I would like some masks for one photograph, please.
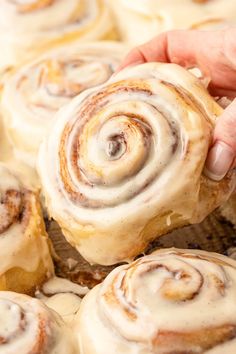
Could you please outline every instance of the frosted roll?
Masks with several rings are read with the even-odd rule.
[[[230,172],[221,182],[213,182],[204,176],[203,169],[216,119],[222,112],[221,108],[207,92],[198,79],[182,68],[173,64],[150,63],[127,69],[114,76],[104,85],[84,92],[58,113],[55,126],[43,144],[39,156],[38,167],[49,213],[60,225],[67,239],[88,261],[103,264],[111,264],[131,259],[143,251],[152,239],[178,227],[202,221],[211,211],[226,200],[234,186],[234,172]]]
[[[81,353],[86,354],[170,354],[176,353],[189,354],[234,354],[236,350],[236,305],[235,301],[236,285],[236,262],[226,257],[217,254],[200,251],[169,249],[158,251],[148,256],[143,257],[128,265],[121,266],[112,271],[101,285],[94,288],[83,300],[76,320],[76,331]]]

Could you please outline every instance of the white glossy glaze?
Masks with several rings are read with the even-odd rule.
[[[148,354],[185,353],[234,354],[236,350],[236,343],[235,334],[228,340],[225,336],[219,344],[214,333],[215,328],[231,326],[235,328],[236,324],[236,304],[235,300],[236,288],[236,262],[221,255],[200,251],[168,249],[158,251],[148,256],[143,257],[129,265],[120,266],[111,272],[102,284],[94,288],[83,300],[76,321],[76,328],[81,354],[107,354],[112,353],[121,354]],[[204,345],[211,337],[211,345]]]
[[[234,0],[225,2],[224,0],[208,0],[200,2],[192,0],[140,0],[136,1],[130,0],[112,0],[111,2],[123,38],[133,44],[139,44],[144,42],[164,31],[176,29],[184,29],[197,28],[201,29],[220,28],[236,24],[236,19],[235,13],[236,11],[236,4]]]
[[[169,229],[176,227],[176,217],[187,223],[199,222],[214,208],[226,199],[232,190],[234,183],[233,177],[225,187],[205,179],[202,173],[216,118],[223,111],[196,78],[179,66],[172,64],[149,63],[139,66],[128,68],[114,76],[104,85],[84,92],[58,113],[53,131],[43,143],[39,157],[39,170],[49,212],[59,223],[68,240],[91,262],[109,264],[128,259],[135,255],[135,247],[139,246],[136,252],[142,252],[148,241],[166,229],[164,223]],[[207,191],[202,192],[202,185]]]
[[[3,87],[1,109],[5,124],[5,130],[12,145],[15,154],[17,158],[22,160],[26,164],[34,167],[40,143],[45,135],[49,132],[53,125],[55,113],[64,105],[71,101],[72,98],[88,88],[96,86],[107,81],[118,66],[126,51],[125,45],[114,42],[96,42],[88,44],[82,44],[79,40],[62,46],[46,53],[42,56],[21,67],[8,76]]]

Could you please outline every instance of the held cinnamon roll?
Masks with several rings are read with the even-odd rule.
[[[228,197],[234,186],[234,172],[230,172],[221,182],[214,182],[203,176],[203,169],[216,118],[223,111],[207,92],[198,79],[179,66],[172,64],[147,63],[143,65],[129,68],[111,78],[107,83],[98,88],[90,89],[77,97],[57,115],[55,126],[47,140],[43,143],[39,158],[39,170],[49,213],[60,225],[67,239],[88,261],[106,265],[130,259],[142,252],[151,240],[177,227],[199,222]]]
[[[234,192],[226,203],[220,207],[220,212],[223,217],[227,220],[236,228],[236,191],[234,191]]]
[[[52,125],[54,115],[60,107],[67,103],[75,96],[86,89],[103,83],[107,81],[119,64],[121,59],[125,53],[125,49],[123,45],[115,42],[96,42],[88,44],[82,44],[77,41],[60,47],[46,53],[38,59],[31,62],[17,70],[13,74],[9,76],[3,89],[2,98],[2,113],[5,119],[5,125],[9,138],[18,157],[22,159],[30,165],[34,165],[38,150],[40,144],[44,135],[48,132]]]
[[[41,213],[38,195],[31,191],[24,188],[10,171],[2,165],[0,165],[0,257],[1,261],[0,268],[0,290],[7,290],[25,293],[33,293],[36,287],[53,275],[54,271],[49,249],[48,238]]]
[[[76,330],[82,354],[108,354],[112,353],[123,354],[155,354],[236,354],[236,304],[235,300],[236,286],[236,262],[226,257],[217,254],[200,251],[168,249],[155,252],[148,256],[143,257],[128,265],[121,266],[112,271],[102,284],[95,287],[83,300],[76,320]]]
[[[25,295],[10,292],[0,291],[0,353],[3,354],[61,354],[77,354],[75,339],[74,338],[58,314],[48,308],[38,300]]]
[[[37,54],[46,48],[50,48],[55,45],[77,39],[84,41],[88,41],[100,39],[111,39],[115,37],[115,32],[108,8],[105,0],[14,0],[0,0],[0,46],[2,55],[0,61],[0,69],[4,69],[15,65],[33,55]]]
[[[236,1],[212,0],[135,0],[111,0],[112,7],[122,39],[132,43],[133,45],[142,43],[157,35],[161,32],[174,29],[205,29],[220,28],[236,23]]]

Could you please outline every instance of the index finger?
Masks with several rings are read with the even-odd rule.
[[[220,41],[219,35],[218,31],[210,31],[184,30],[176,30],[174,31],[164,32],[146,43],[135,48],[129,53],[121,64],[118,70],[119,71],[128,66],[149,62],[158,62],[175,63],[188,68],[197,65],[199,55],[203,46],[212,45],[216,40]]]

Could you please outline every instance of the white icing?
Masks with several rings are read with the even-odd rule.
[[[51,310],[38,300],[24,295],[11,292],[0,292],[0,335],[1,339],[0,344],[0,354],[12,354],[16,353],[23,354],[37,353],[60,354],[76,354],[78,351],[75,341],[70,330],[63,322],[60,316]],[[3,341],[5,337],[5,342]]]
[[[172,64],[149,63],[140,66],[128,68],[113,77],[105,84],[97,88],[86,91],[78,96],[58,113],[53,131],[43,143],[40,152],[38,165],[47,205],[50,215],[58,221],[70,243],[76,246],[83,256],[91,262],[109,264],[130,258],[134,255],[136,245],[143,244],[136,252],[143,251],[144,234],[146,225],[157,216],[166,215],[164,223],[174,228],[175,224],[172,219],[178,214],[182,220],[190,223],[199,222],[214,208],[228,197],[227,188],[213,202],[212,195],[220,191],[220,186],[208,180],[209,185],[207,190],[212,191],[210,195],[201,195],[202,172],[215,120],[222,111],[196,78],[182,68]],[[66,166],[73,188],[78,195],[82,194],[90,201],[97,203],[96,207],[84,206],[79,200],[73,201],[64,186],[60,168],[59,152],[63,147],[65,151]],[[118,158],[114,159],[108,154],[110,137],[120,135],[121,147]],[[82,128],[84,113],[80,115],[80,110],[87,102],[96,103],[96,110]],[[99,92],[106,92],[120,82],[122,89],[106,95],[104,106],[100,107],[93,97]],[[152,95],[143,91],[126,91],[131,82],[137,87],[145,84],[145,89],[151,91]],[[155,226],[149,230],[147,237],[156,237],[159,231],[158,219]],[[75,140],[79,147],[76,153],[77,164],[71,160]],[[66,139],[64,130],[67,125],[71,131]],[[179,89],[183,96],[176,91],[173,87]],[[126,142],[121,140],[124,133]],[[173,154],[173,147],[177,143]],[[80,178],[78,172],[83,173]],[[194,98],[195,102],[189,103]],[[233,190],[228,188],[229,193]]]
[[[100,354],[116,353],[128,354],[159,353],[186,352],[214,354],[223,353],[234,354],[236,349],[236,340],[226,340],[226,343],[213,345],[210,350],[203,350],[200,346],[201,337],[196,348],[190,341],[169,340],[164,346],[152,344],[154,339],[158,337],[158,333],[194,333],[205,328],[214,331],[214,328],[231,325],[236,327],[236,305],[235,301],[236,283],[236,262],[226,257],[219,255],[202,251],[168,249],[155,252],[149,256],[141,258],[132,264],[119,267],[112,271],[101,285],[94,288],[83,300],[78,314],[76,318],[76,330],[82,354]]]
[[[37,291],[35,295],[49,307],[55,311],[60,314],[60,315],[67,324],[72,325],[75,317],[79,309],[81,301],[81,297],[88,293],[89,289],[87,287],[83,287],[66,279],[54,276],[44,284],[41,291]]]
[[[5,123],[5,128],[17,158],[34,167],[39,146],[43,138],[50,130],[54,121],[54,115],[62,106],[71,101],[72,97],[88,88],[104,83],[111,75],[117,67],[126,50],[123,45],[115,42],[99,42],[87,44],[82,44],[77,41],[60,47],[46,53],[42,56],[22,67],[14,72],[7,78],[2,95],[2,112]]]
[[[81,297],[88,293],[89,289],[87,287],[83,287],[68,280],[54,276],[44,284],[41,291],[37,291],[35,295],[39,299],[45,303],[49,308],[57,312],[63,319],[63,320],[72,327],[75,316],[79,309],[81,301]]]
[[[60,315],[66,323],[70,325],[73,323],[75,316],[78,312],[81,302],[81,298],[77,295],[70,293],[60,293],[47,298],[43,298],[43,301],[47,306],[55,311],[60,314]]]
[[[235,1],[213,0],[207,0],[203,3],[197,3],[197,1],[191,0],[118,0],[111,0],[111,2],[123,39],[127,40],[133,44],[140,44],[165,31],[175,29],[181,29],[198,28],[202,29],[215,28],[221,28],[236,23],[236,19],[235,15],[236,9],[236,5]]]
[[[44,293],[45,294],[49,295],[59,293],[71,293],[75,294],[79,296],[82,296],[88,293],[89,289],[78,284],[74,283],[67,279],[54,276],[54,277],[49,280],[44,284],[42,289]]]
[[[37,54],[41,47],[49,46],[54,41],[61,41],[66,40],[68,36],[69,39],[78,38],[84,41],[102,39],[106,37],[113,28],[108,10],[103,0],[55,0],[50,4],[40,9],[30,10],[24,13],[20,12],[20,7],[18,1],[5,0],[1,0],[0,5],[0,42],[1,50],[4,56],[1,56],[0,64],[0,68],[2,68],[17,64],[33,54]]]
[[[6,130],[1,121],[2,119],[2,113],[0,116],[0,161],[10,169],[18,178],[22,182],[30,188],[34,190],[39,188],[40,184],[38,176],[34,168],[30,167],[34,161],[28,162],[30,157],[25,158],[26,163],[17,157],[16,150],[14,150],[7,136]]]
[[[13,268],[18,267],[32,273],[37,270],[41,261],[50,274],[47,275],[53,274],[53,267],[49,249],[47,236],[36,229],[35,223],[41,223],[41,217],[35,209],[35,206],[37,202],[37,196],[33,193],[22,201],[22,207],[31,207],[29,218],[26,225],[19,218],[20,209],[16,216],[16,221],[9,225],[0,235],[0,257],[1,261],[0,270],[0,277],[5,275],[4,273]],[[19,181],[5,165],[0,164],[0,195],[2,202],[0,205],[0,224],[5,223],[6,219],[8,216],[8,207],[4,204],[4,200],[7,191],[12,190],[22,193],[24,189]],[[16,198],[15,203],[19,202]]]

